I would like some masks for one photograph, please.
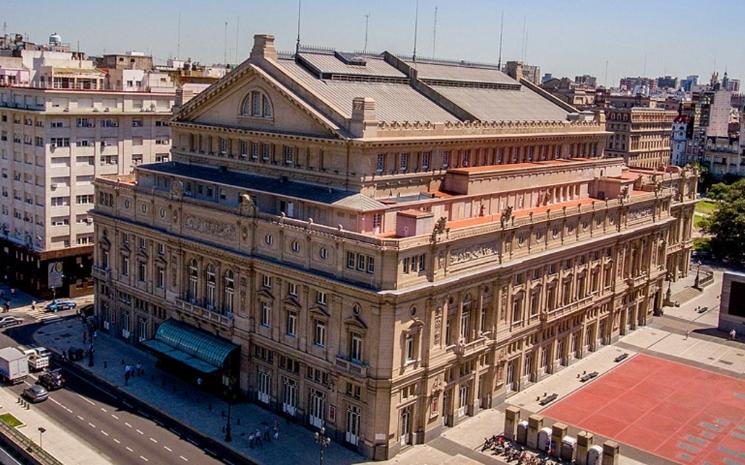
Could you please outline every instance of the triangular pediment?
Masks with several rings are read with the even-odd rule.
[[[257,293],[260,296],[262,296],[269,299],[274,299],[274,297],[268,290],[261,288],[263,289],[258,290]]]
[[[299,97],[255,65],[246,63],[187,103],[174,119],[179,122],[191,122],[201,124],[233,127],[250,130],[301,134],[311,136],[326,137],[338,135],[339,129],[336,125],[314,109]],[[243,110],[246,99],[253,92],[257,92],[268,97],[271,104],[271,117],[262,118],[249,116]]]
[[[327,310],[327,309],[322,306],[318,305],[317,305],[310,307],[309,311],[312,316],[323,318],[329,318],[330,314]]]
[[[367,326],[361,318],[357,315],[352,315],[344,320],[344,323],[349,326],[355,327],[361,330],[366,330]]]
[[[299,302],[296,298],[292,296],[288,296],[288,297],[284,299],[284,304],[287,306],[293,307],[297,309],[301,309],[301,305]]]

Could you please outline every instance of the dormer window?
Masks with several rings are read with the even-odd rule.
[[[271,101],[267,95],[260,91],[256,90],[249,93],[244,100],[241,109],[241,115],[254,117],[271,119],[273,116],[273,111]]]

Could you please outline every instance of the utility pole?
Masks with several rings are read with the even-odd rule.
[[[180,59],[181,36],[181,15],[180,11],[178,15],[177,32],[177,48],[176,59]]]
[[[298,0],[297,24],[297,31],[296,50],[296,54],[300,53],[299,52],[300,42],[300,32],[301,10],[301,0]]]
[[[437,27],[437,22],[438,8],[439,7],[435,6],[434,11],[434,17],[433,36],[432,57],[434,58],[436,55],[436,49]]]
[[[225,21],[224,26],[224,57],[223,64],[226,65],[228,64],[227,53],[228,32],[228,21]]]
[[[418,16],[419,4],[419,0],[416,0],[415,18],[414,37],[413,51],[413,55],[412,57],[413,61],[416,61],[416,49],[417,45],[418,27]]]
[[[236,36],[235,57],[235,63],[237,64],[240,60],[239,50],[240,36],[240,18],[238,15],[236,25]]]
[[[364,40],[363,53],[367,53],[368,39],[368,35],[369,21],[370,13],[368,13],[364,15],[365,19],[365,33]]]
[[[502,61],[502,54],[503,36],[504,16],[504,12],[502,9],[501,14],[500,26],[499,45],[499,50],[498,67],[500,71],[502,67],[502,65],[501,67]]]

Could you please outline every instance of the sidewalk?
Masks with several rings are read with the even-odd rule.
[[[0,414],[9,413],[24,423],[16,429],[37,444],[39,443],[39,435],[38,428],[42,427],[47,430],[43,435],[42,445],[45,450],[66,465],[114,465],[104,455],[91,449],[89,445],[78,438],[50,419],[33,405],[27,410],[17,403],[17,396],[12,392],[6,389],[0,389]],[[51,398],[46,402],[54,402]]]
[[[87,367],[87,357],[78,364],[84,368],[176,419],[219,441],[223,441],[226,422],[227,403],[213,395],[200,391],[194,386],[155,367],[156,358],[114,337],[99,331],[95,347],[95,367]],[[232,406],[232,426],[233,440],[229,446],[259,464],[294,464],[316,463],[318,459],[318,447],[315,443],[312,431],[302,426],[288,422],[271,412],[251,403],[245,402]],[[37,343],[53,350],[61,351],[74,347],[82,348],[87,346],[82,343],[82,322],[76,318],[48,324],[33,334]],[[325,463],[331,465],[358,463],[366,461],[362,456],[334,442],[325,452]],[[275,418],[280,420],[280,439],[254,448],[248,446],[248,433],[264,428],[264,424],[273,425]],[[122,360],[129,365],[142,364],[146,375],[130,378],[128,385],[124,384],[124,369]]]

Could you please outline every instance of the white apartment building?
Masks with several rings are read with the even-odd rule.
[[[102,175],[129,174],[135,165],[168,160],[171,144],[169,122],[176,92],[166,74],[135,72],[139,86],[112,85],[110,71],[96,69],[91,61],[80,59],[68,52],[24,51],[23,66],[31,65],[29,81],[0,87],[0,271],[19,287],[25,287],[37,294],[46,295],[54,288],[57,295],[73,295],[90,292],[90,265],[92,261],[93,225],[88,213],[94,202],[93,178]]]

